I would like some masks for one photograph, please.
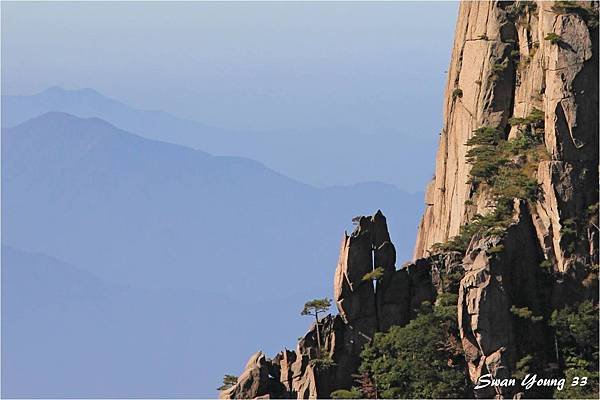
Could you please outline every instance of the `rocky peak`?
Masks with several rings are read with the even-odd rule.
[[[414,264],[409,264],[397,271],[395,267],[395,249],[390,239],[385,216],[379,211],[372,216],[362,216],[355,218],[356,228],[350,235],[344,234],[341,245],[339,258],[334,277],[334,296],[339,314],[325,316],[318,325],[314,322],[310,329],[299,341],[295,351],[284,350],[272,359],[266,359],[261,351],[253,355],[234,386],[220,393],[221,398],[255,398],[267,396],[275,398],[327,398],[333,390],[348,389],[355,383],[353,375],[357,373],[360,362],[360,353],[364,345],[371,340],[376,332],[388,330],[392,325],[404,325],[412,318],[423,301],[434,302],[437,290],[431,275],[438,267],[430,260],[420,260]],[[374,280],[362,278],[379,267],[383,272]],[[317,328],[323,341],[321,351],[317,351]]]

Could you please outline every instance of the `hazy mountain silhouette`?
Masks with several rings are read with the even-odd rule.
[[[249,131],[242,132],[208,126],[194,121],[183,119],[161,111],[139,110],[103,95],[92,89],[66,90],[59,87],[53,87],[36,94],[20,96],[2,95],[2,127],[11,127],[51,111],[63,112],[84,118],[95,117],[100,118],[120,128],[147,138],[178,144],[218,155],[234,155],[257,160],[280,172],[305,182],[323,185],[358,182],[376,176],[378,180],[420,189],[423,184],[414,177],[424,175],[425,171],[408,171],[401,167],[407,164],[422,165],[422,153],[414,152],[398,153],[397,146],[389,146],[385,135],[379,136],[375,132],[364,133],[333,129],[321,132],[306,132],[296,131],[292,127],[284,132],[274,131],[265,132]],[[406,136],[406,145],[424,146],[421,142],[417,143],[414,138]],[[403,161],[399,163],[399,156]]]
[[[207,126],[197,122],[175,117],[165,112],[135,109],[121,102],[107,97],[92,89],[66,90],[59,87],[52,87],[36,94],[19,96],[2,95],[2,127],[9,127],[15,126],[33,118],[49,112],[62,112],[85,118],[95,117],[103,119],[127,131],[139,134],[147,138],[185,145],[193,148],[211,150],[215,153],[214,146],[222,146],[235,145],[236,141],[243,140],[245,135],[230,131]],[[226,148],[219,148],[225,152],[231,149]]]
[[[2,132],[2,239],[4,244],[50,255],[92,273],[94,277],[66,268],[40,268],[47,274],[56,269],[68,271],[42,281],[48,283],[39,298],[66,294],[50,312],[30,306],[19,324],[7,325],[11,334],[3,335],[3,346],[13,339],[22,344],[4,355],[17,363],[2,369],[14,386],[3,380],[5,392],[29,380],[30,387],[50,387],[55,394],[68,395],[73,383],[66,370],[44,375],[42,366],[49,368],[62,351],[78,359],[72,365],[82,376],[79,396],[152,396],[214,396],[218,378],[227,372],[226,365],[242,365],[257,345],[267,352],[277,352],[282,342],[293,346],[296,336],[311,323],[297,315],[300,305],[309,297],[331,295],[330,290],[341,235],[353,216],[381,209],[388,215],[392,237],[398,247],[399,263],[409,257],[423,196],[406,194],[392,186],[375,183],[324,189],[318,189],[283,176],[254,161],[235,157],[217,157],[181,146],[153,141],[125,132],[98,118],[83,119],[62,113],[48,113]],[[40,343],[30,346],[45,325],[52,325],[52,341],[44,353]],[[136,343],[129,352],[100,352],[104,348],[129,340]],[[122,324],[122,331],[106,330],[105,322],[94,321],[95,309],[107,324]],[[102,372],[114,364],[122,363],[123,374]],[[273,326],[269,316],[275,312],[288,318]],[[180,356],[181,370],[165,372]],[[82,286],[89,302],[70,289]],[[27,374],[30,363],[40,364],[37,374]],[[178,347],[181,342],[197,350],[190,353]],[[166,319],[152,319],[153,310],[159,310]],[[177,335],[189,328],[189,342]],[[127,381],[127,370],[141,373]],[[147,349],[155,342],[156,353],[147,354]],[[38,293],[39,286],[20,291]],[[16,318],[25,311],[7,311]],[[159,332],[140,337],[155,327]],[[123,292],[122,286],[138,287]],[[154,337],[165,329],[165,336]],[[228,362],[220,365],[220,356]],[[14,391],[26,397],[30,393]],[[70,332],[65,339],[60,332]]]
[[[230,356],[243,364],[244,355],[252,345],[239,335],[239,324],[251,324],[252,316],[244,313],[231,317],[242,306],[209,291],[187,290],[148,290],[107,283],[85,271],[42,254],[33,254],[2,245],[2,396],[30,398],[151,397],[214,397],[219,380],[228,366]]]

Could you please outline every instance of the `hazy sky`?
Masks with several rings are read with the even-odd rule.
[[[138,108],[158,109],[215,126],[239,129],[294,131],[309,135],[325,135],[332,131],[371,135],[385,146],[397,147],[399,159],[408,147],[417,162],[415,178],[405,184],[405,189],[420,189],[433,170],[433,157],[441,124],[442,98],[458,3],[448,2],[342,3],[236,3],[186,2],[74,3],[18,3],[2,2],[2,94],[29,94],[57,85],[69,89],[90,87]],[[387,180],[374,174],[372,180]]]

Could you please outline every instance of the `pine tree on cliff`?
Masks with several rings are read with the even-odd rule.
[[[315,317],[316,323],[316,331],[317,337],[318,351],[317,358],[320,358],[321,348],[322,345],[321,342],[319,326],[319,314],[322,313],[327,312],[331,305],[331,300],[327,298],[321,299],[316,299],[306,302],[302,311],[300,315],[310,315]]]

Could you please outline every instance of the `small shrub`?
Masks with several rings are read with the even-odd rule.
[[[459,88],[457,88],[453,90],[452,95],[452,99],[455,100],[457,98],[462,98],[463,96],[463,91]]]
[[[496,63],[492,65],[492,72],[495,74],[497,74],[501,73],[507,68],[507,64],[503,63]]]
[[[577,233],[576,225],[576,221],[572,218],[566,220],[564,220],[561,227],[560,232],[563,236],[575,236]]]
[[[354,387],[349,390],[342,389],[336,390],[331,393],[331,398],[334,399],[359,399],[363,398],[362,394],[360,392],[357,388]]]
[[[527,116],[528,123],[539,123],[544,121],[545,115],[543,111],[536,108],[533,108],[528,117]]]
[[[323,370],[328,369],[336,365],[332,358],[328,357],[322,357],[318,358],[312,359],[308,363],[314,367],[314,368]]]
[[[543,260],[539,265],[541,268],[548,269],[552,267],[552,265],[551,261],[546,259],[547,260]]]
[[[527,355],[516,362],[516,370],[514,374],[513,375],[514,378],[521,379],[525,378],[525,377],[530,371],[530,365],[533,360],[533,356],[531,355]]]
[[[522,1],[517,1],[511,6],[507,10],[510,16],[514,18],[519,18],[526,15],[526,13],[533,13],[537,9],[537,5],[535,1],[531,1],[521,0]]]
[[[561,36],[553,32],[549,32],[544,38],[544,40],[550,41],[551,44],[557,44],[563,42],[563,40]]]
[[[538,322],[544,319],[542,316],[534,316],[531,310],[530,311],[527,307],[519,308],[513,305],[510,310],[511,313],[517,317],[529,320],[533,322]]]
[[[534,127],[538,127],[543,125],[545,117],[544,112],[534,107],[527,117],[512,117],[508,119],[508,123],[512,126],[526,126],[530,125]]]
[[[382,267],[378,267],[371,271],[371,272],[367,273],[362,277],[362,281],[374,281],[378,280],[382,278],[384,274],[384,268]]]
[[[226,374],[223,379],[223,383],[219,388],[218,386],[217,390],[222,391],[230,388],[233,386],[237,383],[238,377],[234,375],[232,375]]]
[[[504,246],[502,245],[496,245],[498,246],[494,246],[486,250],[487,253],[489,254],[493,254],[502,253],[504,250]]]
[[[597,229],[598,229],[599,225],[599,203],[597,202],[587,207],[586,211],[586,215],[588,222],[589,226],[593,227]]]

